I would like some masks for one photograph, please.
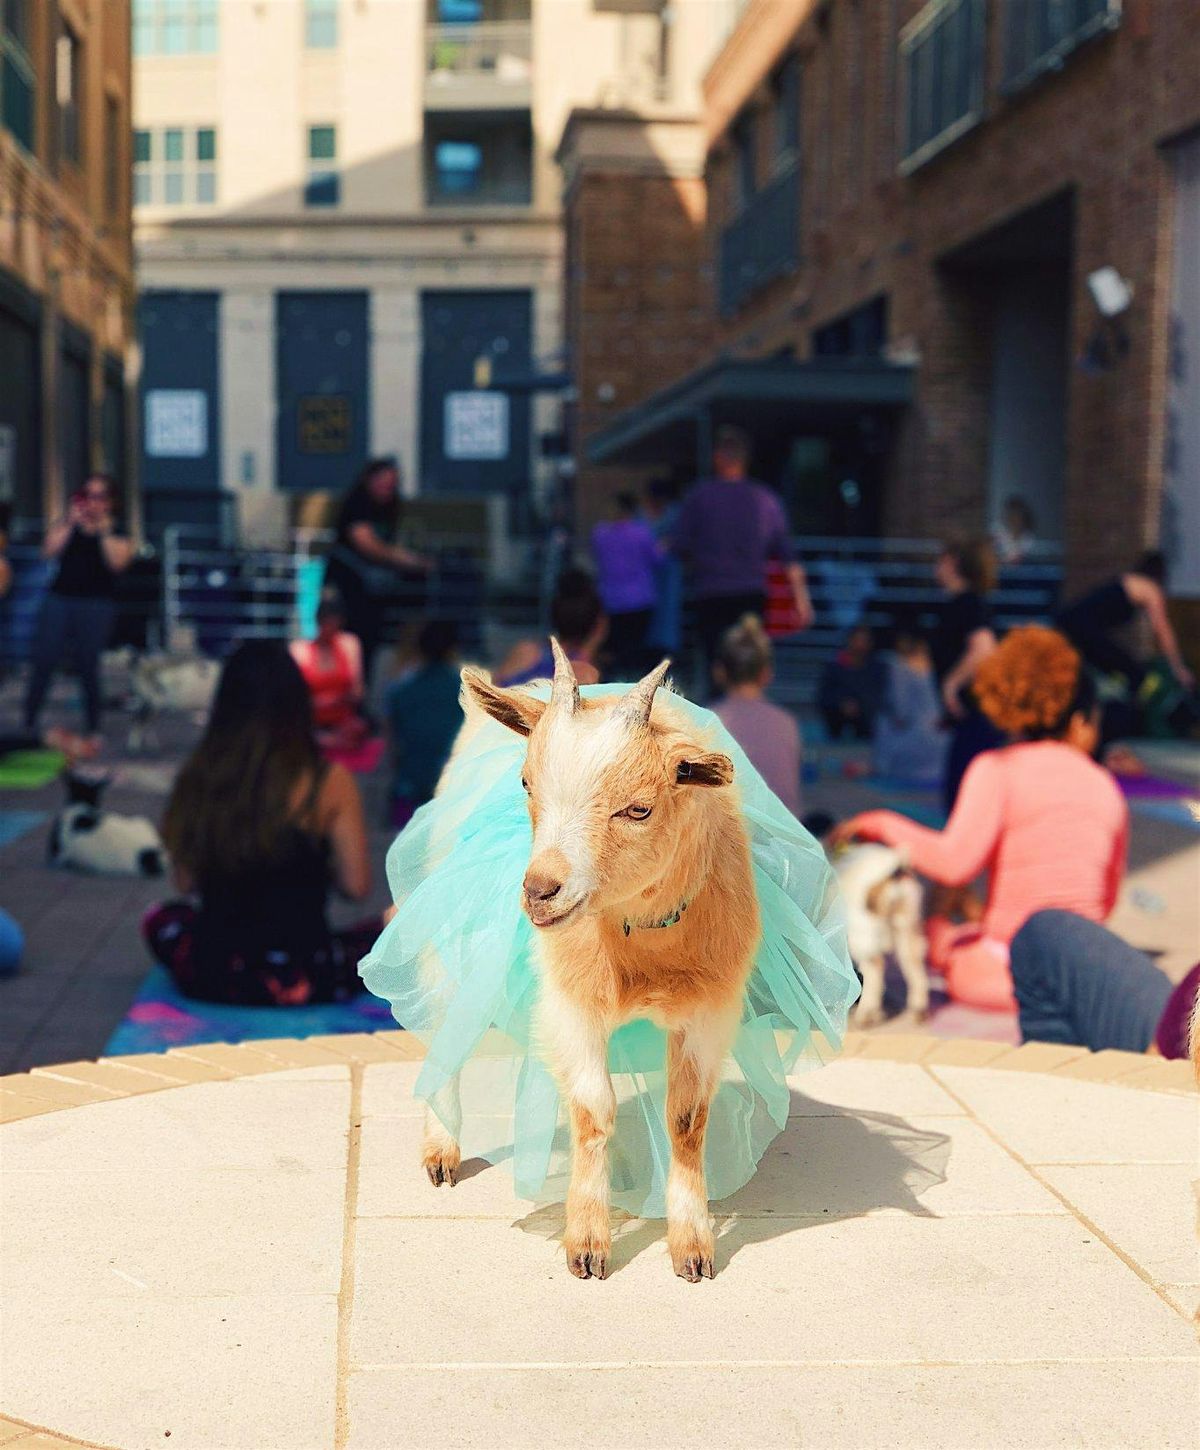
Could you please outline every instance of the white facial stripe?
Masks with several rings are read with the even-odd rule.
[[[584,896],[595,888],[595,868],[587,836],[597,792],[605,775],[613,769],[628,738],[628,726],[609,715],[587,714],[570,717],[555,716],[548,720],[537,793],[538,823],[533,849],[534,855],[553,848],[561,852],[571,867],[570,896]]]

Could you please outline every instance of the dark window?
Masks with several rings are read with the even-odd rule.
[[[815,330],[812,338],[814,355],[821,357],[852,357],[863,358],[880,356],[887,340],[888,306],[886,297],[881,296]]]
[[[3,0],[3,8],[0,12],[0,124],[11,133],[20,144],[30,151],[35,150],[36,76],[29,53],[30,31],[30,0]]]
[[[772,99],[774,122],[774,144],[777,161],[785,162],[796,156],[800,148],[800,124],[801,83],[799,58],[792,55],[780,66],[772,79]]]
[[[122,205],[122,189],[121,180],[123,173],[124,147],[124,137],[122,125],[122,109],[119,99],[108,95],[105,99],[105,204],[107,217],[114,218],[120,213]]]
[[[340,200],[340,177],[337,167],[337,144],[336,127],[323,125],[308,127],[308,170],[304,196],[305,206],[317,208],[338,206]]]
[[[932,0],[902,33],[901,46],[902,68],[905,81],[905,143],[902,169],[911,170],[957,138],[982,118],[985,72],[986,0]]]
[[[1019,89],[1045,72],[1058,69],[1070,53],[1093,37],[1120,24],[1121,0],[1006,0],[1004,37],[1004,88],[1009,91]]]
[[[82,113],[83,97],[83,47],[80,39],[64,16],[61,20],[55,55],[55,82],[58,119],[59,158],[75,166],[81,166],[83,159]]]
[[[476,196],[481,188],[483,169],[483,155],[481,145],[468,141],[443,141],[436,144],[434,152],[435,184],[439,197]]]
[[[735,204],[738,209],[745,207],[753,197],[757,188],[757,169],[755,152],[756,140],[756,130],[752,116],[747,114],[736,120],[732,133],[734,176],[734,192]]]
[[[532,138],[528,113],[496,113],[484,119],[476,115],[426,117],[426,201],[432,205],[529,205],[532,192]]]

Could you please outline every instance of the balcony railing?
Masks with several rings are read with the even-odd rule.
[[[1024,87],[1046,72],[1059,69],[1068,55],[1089,40],[1120,25],[1122,0],[1008,0],[1004,38],[1004,90],[1011,93]]]
[[[501,21],[489,23],[428,25],[426,29],[426,95],[429,100],[438,99],[455,105],[477,91],[489,105],[499,100],[522,101],[529,93],[532,71],[532,25],[527,21]]]
[[[904,152],[900,170],[906,173],[916,168],[975,125],[983,116],[985,81],[986,0],[932,0],[901,33],[901,69],[904,80]]]
[[[793,162],[781,171],[749,201],[739,214],[721,233],[719,249],[719,300],[722,313],[727,315],[735,311],[751,295],[772,281],[794,269],[799,261],[800,178],[798,164]]]

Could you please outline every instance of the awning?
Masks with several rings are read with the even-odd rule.
[[[713,427],[723,423],[739,424],[753,434],[787,428],[793,435],[829,436],[853,426],[864,414],[898,410],[913,400],[915,366],[872,358],[819,358],[810,360],[715,361],[690,374],[622,414],[585,440],[586,455],[592,463],[657,464],[679,462],[685,455],[705,464]]]

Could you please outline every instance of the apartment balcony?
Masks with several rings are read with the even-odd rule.
[[[753,294],[771,282],[793,270],[798,265],[800,252],[800,184],[798,163],[792,162],[784,168],[746,204],[739,214],[722,231],[719,242],[719,301],[722,314],[727,315],[735,311]]]
[[[1122,19],[1122,0],[1023,0],[1007,9],[1005,16],[1003,90],[1010,94],[1030,84],[1044,74],[1061,69],[1069,55],[1087,42],[1116,28]]]
[[[491,22],[458,24],[431,24],[426,27],[425,105],[427,110],[510,110],[530,106],[532,95],[532,24],[527,20],[503,20]]]

